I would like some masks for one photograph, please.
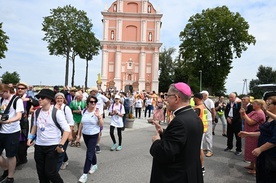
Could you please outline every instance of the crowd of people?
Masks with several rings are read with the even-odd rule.
[[[181,82],[172,84],[167,92],[163,93],[148,92],[144,91],[136,92],[131,91],[127,92],[110,90],[102,91],[97,87],[92,87],[88,90],[55,86],[53,90],[46,87],[36,94],[31,87],[24,83],[19,83],[15,86],[4,84],[0,85],[1,108],[0,135],[0,165],[3,170],[0,182],[14,183],[14,172],[16,167],[28,162],[27,157],[27,147],[34,145],[35,149],[34,156],[38,178],[41,183],[62,183],[63,179],[58,172],[67,168],[70,159],[66,152],[68,146],[79,148],[81,144],[81,137],[86,147],[86,156],[83,168],[83,172],[78,181],[82,183],[87,182],[88,176],[98,170],[97,159],[97,154],[101,152],[100,144],[101,134],[103,127],[105,115],[109,115],[111,119],[110,129],[111,151],[121,151],[123,147],[123,133],[127,118],[130,114],[147,120],[155,125],[156,133],[152,139],[153,144],[150,149],[150,153],[153,157],[153,162],[150,182],[193,182],[202,182],[205,171],[204,158],[214,156],[213,145],[213,139],[217,122],[222,124],[222,136],[227,138],[225,152],[232,151],[235,136],[236,144],[235,155],[240,156],[244,150],[244,159],[251,163],[245,167],[249,173],[256,177],[257,182],[276,182],[274,165],[268,164],[268,159],[275,162],[276,152],[276,96],[271,96],[261,99],[250,101],[250,96],[243,96],[240,100],[235,93],[230,93],[227,101],[223,96],[219,96],[217,100],[211,99],[207,90],[197,93],[193,93],[187,84]],[[245,144],[243,150],[241,138],[245,138]],[[166,129],[162,128],[161,123],[166,123]],[[117,128],[117,141],[114,133]]]

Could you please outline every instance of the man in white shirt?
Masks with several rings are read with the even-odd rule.
[[[0,155],[3,151],[5,148],[7,160],[1,156],[0,157],[0,165],[4,171],[2,176],[0,178],[0,182],[4,182],[6,179],[6,183],[14,183],[14,178],[13,178],[16,165],[16,157],[19,145],[20,125],[20,120],[24,111],[23,102],[21,98],[16,98],[14,95],[14,89],[5,84],[0,84],[0,93],[3,99],[1,104],[1,112],[4,113],[10,102],[10,106],[8,114],[8,120],[2,119],[3,114],[0,121],[1,128],[0,126]],[[14,104],[15,100],[16,102],[15,106]]]
[[[216,113],[214,103],[209,97],[209,95],[208,91],[205,91],[205,90],[200,93],[203,95],[204,104],[206,108],[208,111],[208,130],[205,134],[204,136],[204,140],[206,143],[207,148],[207,152],[205,156],[208,157],[214,156],[213,155],[213,146],[212,133],[213,123],[215,123],[215,117]]]

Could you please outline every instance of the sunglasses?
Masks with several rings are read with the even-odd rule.
[[[37,99],[39,99],[43,100],[47,97],[42,96]]]
[[[90,104],[96,104],[96,101],[89,101]]]
[[[20,90],[25,90],[27,88],[21,88],[23,87],[19,88],[16,89]]]

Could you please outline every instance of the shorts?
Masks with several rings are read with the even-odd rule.
[[[4,149],[5,149],[6,153],[6,157],[9,158],[16,156],[18,151],[19,145],[19,137],[20,133],[19,131],[14,133],[8,134],[0,134],[0,153],[1,155]]]

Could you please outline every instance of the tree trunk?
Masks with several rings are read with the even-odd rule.
[[[88,61],[86,58],[86,69],[85,82],[85,92],[87,88],[88,76]]]
[[[73,62],[72,69],[72,75],[71,86],[73,87],[74,86],[74,82],[75,68],[75,57],[72,53],[72,64]]]
[[[70,52],[70,48],[68,46],[66,56],[66,61],[65,76],[65,86],[68,86],[68,82],[69,72],[69,59],[70,55],[69,57]]]

